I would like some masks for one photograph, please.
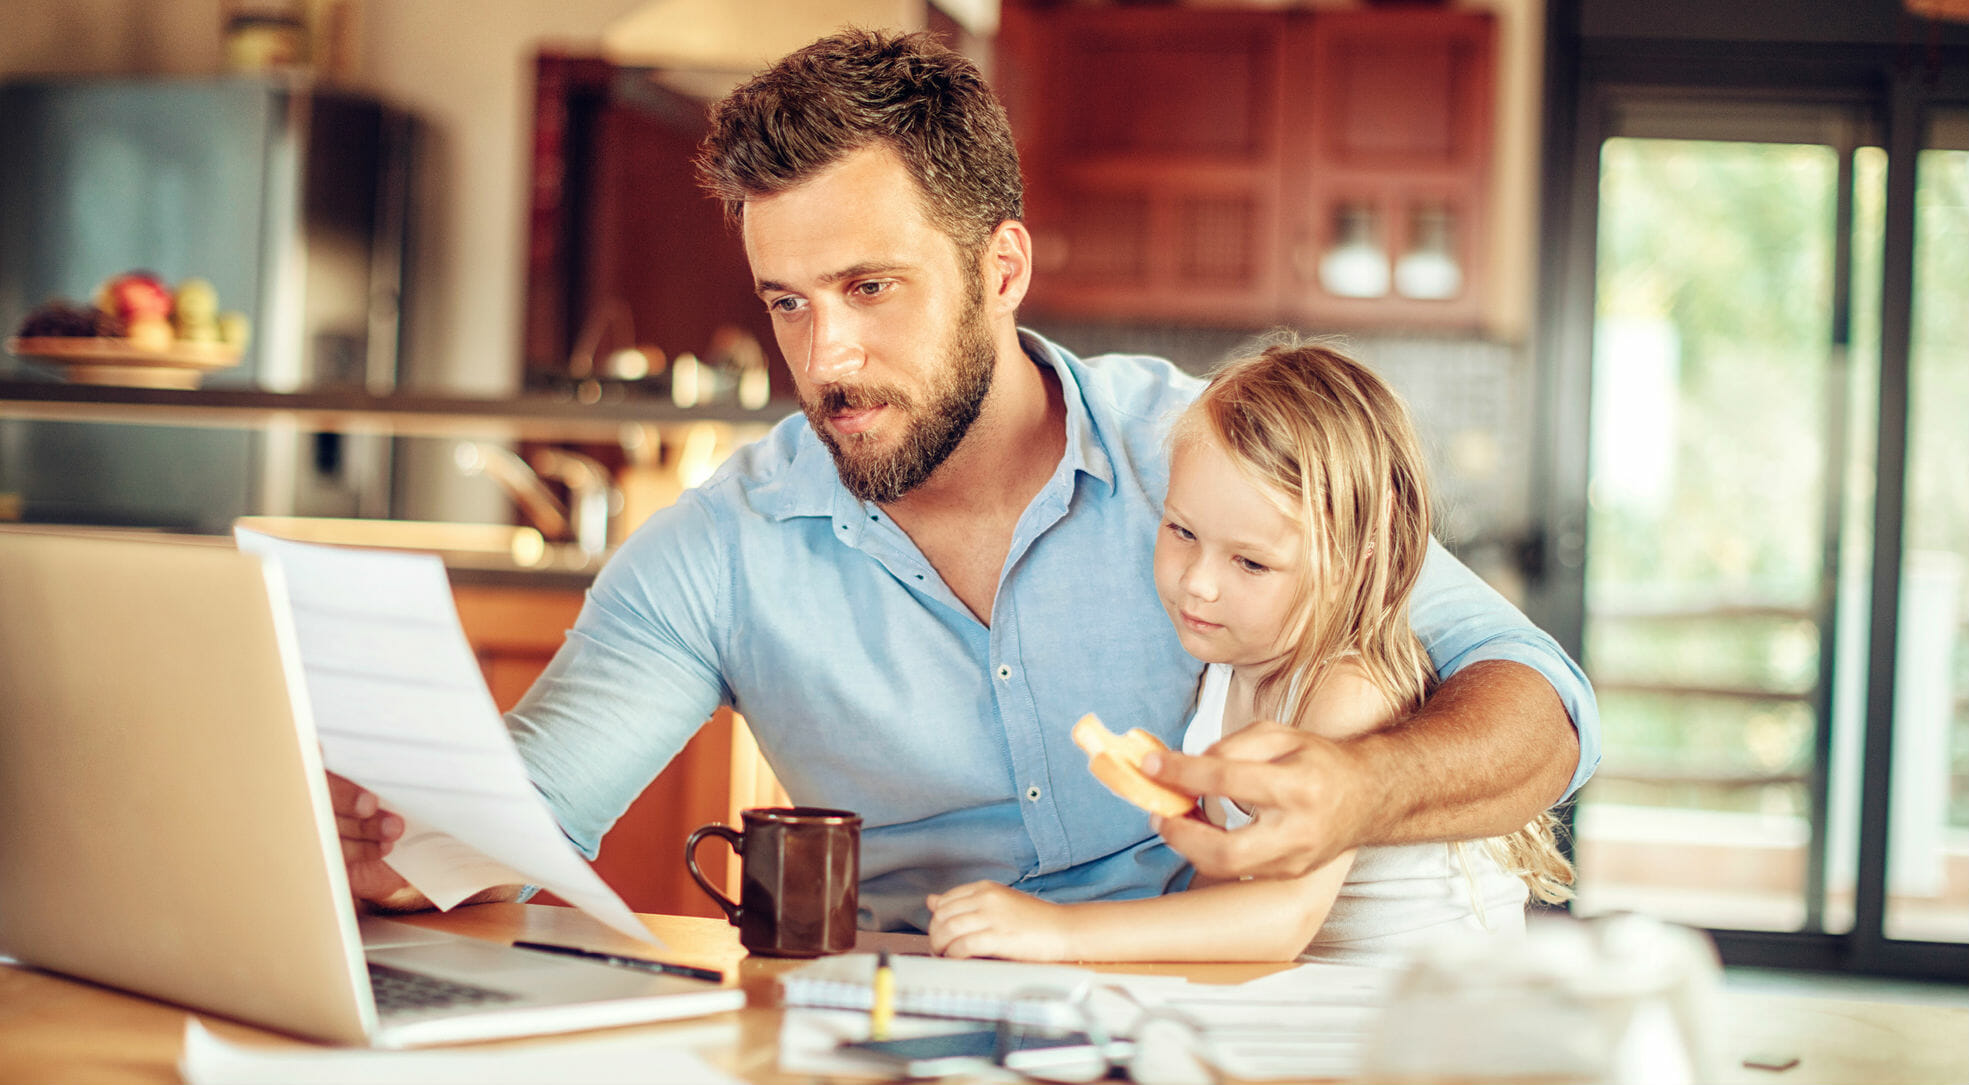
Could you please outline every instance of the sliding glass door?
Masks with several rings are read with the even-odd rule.
[[[1936,110],[1926,119],[1924,146],[1917,157],[1908,382],[1907,453],[1891,776],[1884,934],[1891,939],[1969,942],[1969,110]]]
[[[1605,718],[1606,760],[1578,808],[1574,839],[1583,877],[1580,911],[1642,910],[1704,925],[1793,931],[1807,922],[1817,776],[1826,766],[1817,741],[1827,691],[1820,668],[1831,628],[1828,511],[1838,505],[1847,357],[1835,334],[1838,204],[1852,148],[1819,144],[1620,136],[1602,144],[1589,456],[1584,654]]]
[[[1574,640],[1600,697],[1606,754],[1573,813],[1581,914],[1641,911],[1715,930],[1728,960],[1919,975],[1969,970],[1969,471],[1969,114],[1909,80],[1840,93],[1669,88],[1584,81],[1567,178],[1549,184],[1568,243],[1547,256],[1550,482],[1543,620]]]

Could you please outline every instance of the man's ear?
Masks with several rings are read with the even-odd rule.
[[[985,247],[983,272],[987,303],[998,312],[1015,313],[1020,306],[1030,286],[1032,267],[1032,238],[1023,223],[1014,219],[1007,219],[994,230]]]

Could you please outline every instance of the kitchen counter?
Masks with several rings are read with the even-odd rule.
[[[569,553],[563,558],[555,558],[551,552],[546,563],[530,566],[482,553],[441,553],[452,586],[523,588],[532,590],[585,592],[606,559],[584,559],[568,547]]]
[[[726,402],[681,409],[665,397],[626,394],[620,388],[600,390],[597,402],[579,402],[572,389],[563,395],[536,393],[506,399],[402,393],[376,394],[353,388],[286,393],[234,388],[188,390],[96,385],[0,378],[0,419],[156,426],[342,433],[518,442],[616,444],[639,427],[711,423],[762,430],[799,409],[794,401],[775,401],[757,410]],[[503,553],[400,546],[392,548],[429,549],[443,556],[454,583],[584,590],[603,561],[569,544],[550,543],[538,560],[522,561]],[[18,503],[10,514],[0,493],[0,524],[21,513]]]
[[[793,401],[776,401],[756,410],[725,402],[682,408],[665,398],[637,396],[583,403],[573,398],[534,394],[504,399],[395,393],[374,394],[358,389],[282,392],[241,389],[176,390],[0,379],[0,418],[255,429],[278,425],[325,432],[352,430],[404,436],[497,438],[553,442],[615,442],[625,424],[706,421],[767,426],[799,409]]]

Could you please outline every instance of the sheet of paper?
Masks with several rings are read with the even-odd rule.
[[[1407,970],[1401,967],[1380,967],[1323,963],[1306,963],[1225,989],[1239,998],[1275,997],[1280,999],[1353,1005],[1385,1003],[1391,996],[1395,985]]]
[[[540,1085],[547,1082],[580,1082],[592,1085],[642,1085],[654,1081],[704,1085],[727,1085],[741,1080],[713,1067],[691,1048],[734,1045],[740,1040],[736,1023],[691,1030],[623,1034],[619,1032],[531,1041],[521,1046],[471,1047],[400,1052],[321,1047],[263,1048],[237,1044],[215,1036],[195,1018],[187,1019],[179,1071],[187,1085],[265,1085],[268,1081],[294,1085],[341,1085],[353,1081],[371,1085]]]
[[[493,885],[521,882],[544,886],[615,930],[649,943],[657,941],[573,848],[529,780],[462,630],[442,562],[434,555],[303,544],[237,529],[239,547],[274,560],[284,573],[314,721],[327,768],[367,788],[412,828],[386,861],[442,908]]]
[[[385,861],[408,881],[417,887],[441,910],[447,910],[488,886],[528,882],[527,876],[450,835],[406,816],[404,833]]]
[[[1229,1077],[1254,1081],[1350,1078],[1358,1074],[1365,1047],[1379,1021],[1401,970],[1312,963],[1236,985],[1218,986],[1195,983],[1173,993],[1159,1005],[1193,1022],[1202,1031],[1203,1057]]]

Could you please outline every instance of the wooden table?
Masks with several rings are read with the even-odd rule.
[[[1725,1005],[1726,1065],[1720,1068],[1720,1082],[1798,1085],[1839,1082],[1969,1082],[1969,1008],[1907,1003],[1855,1001],[1730,992]],[[180,1081],[176,1068],[188,1010],[23,967],[0,967],[0,1083],[167,1083]],[[798,962],[747,957],[725,922],[694,917],[644,916],[646,922],[668,945],[667,959],[721,969],[748,993],[748,1006],[735,1014],[739,1040],[725,1049],[702,1052],[714,1065],[746,1080],[762,1083],[803,1080],[779,1073],[776,1062],[780,1013],[776,1006],[775,978]],[[487,939],[557,941],[636,952],[635,944],[571,910],[538,905],[492,904],[408,919]],[[1202,982],[1240,982],[1279,969],[1277,965],[1211,964],[1118,966],[1108,970],[1183,975]],[[221,1018],[193,1014],[224,1039],[278,1047],[305,1046],[300,1041]],[[1743,1055],[1769,1050],[1797,1055],[1798,1065],[1781,1073],[1743,1067]],[[919,935],[866,935],[860,948],[922,952],[926,942]],[[689,1029],[705,1022],[698,1020],[638,1026],[650,1030]],[[551,1042],[519,1040],[495,1046]]]

